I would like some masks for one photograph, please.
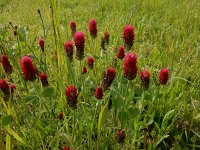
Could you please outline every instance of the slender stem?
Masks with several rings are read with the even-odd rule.
[[[73,127],[72,138],[72,142],[76,140],[74,140],[75,136],[75,123],[76,125],[75,116],[76,110],[74,108],[73,113]],[[74,143],[74,145],[75,145],[75,144]]]
[[[17,34],[17,40],[19,51],[19,61],[21,58],[21,51],[19,39],[19,36]]]
[[[44,42],[45,43],[46,39],[46,35],[44,22],[42,16],[40,12],[39,14],[40,18],[42,22],[43,32],[43,38]],[[45,44],[44,43],[44,51],[43,53],[44,57],[44,67],[45,73],[47,68],[46,65],[46,57]],[[40,52],[41,54],[41,51]],[[42,61],[42,58],[41,59]]]

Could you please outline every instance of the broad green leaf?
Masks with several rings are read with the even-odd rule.
[[[170,110],[170,111],[166,113],[163,119],[162,123],[161,128],[164,129],[168,126],[168,123],[172,118],[174,116],[175,110]]]
[[[124,122],[129,120],[129,112],[125,111],[121,111],[119,114],[119,118],[121,122]]]
[[[118,97],[119,98],[114,99],[113,97],[112,100],[112,106],[116,109],[117,109],[121,108],[124,104],[123,99],[122,99]]]
[[[42,94],[43,97],[51,97],[54,93],[55,91],[53,87],[45,87]]]
[[[30,95],[26,97],[25,102],[27,104],[29,104],[39,99],[40,98],[36,95]]]
[[[100,139],[101,129],[102,125],[106,117],[106,113],[108,110],[108,100],[101,110],[100,114],[99,115],[98,124],[98,128],[97,132],[98,130],[97,135],[97,142],[98,144]]]
[[[13,119],[12,115],[8,115],[2,118],[2,125],[4,126],[8,125],[13,122],[14,119]]]
[[[165,139],[169,137],[169,135],[163,135],[163,137],[162,135],[156,144],[157,147],[164,139]]]
[[[140,113],[139,109],[137,108],[135,108],[131,107],[130,109],[129,107],[128,113],[129,111],[130,118],[133,119],[137,117]]]
[[[126,85],[128,84],[128,79],[123,76],[121,78],[121,84]]]

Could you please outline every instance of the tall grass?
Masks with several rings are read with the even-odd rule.
[[[164,1],[160,0],[155,1],[151,0],[128,0],[124,1],[100,0],[80,0],[66,1],[62,0],[30,1],[31,0],[18,1],[10,0],[9,2],[2,0],[0,4],[0,51],[8,56],[14,68],[12,75],[12,81],[5,74],[2,66],[0,66],[0,79],[4,78],[9,82],[15,83],[16,89],[13,98],[8,101],[3,101],[3,94],[0,92],[0,124],[2,135],[0,133],[0,149],[61,149],[65,146],[70,146],[71,149],[167,149],[198,149],[200,145],[200,128],[199,123],[200,119],[199,102],[200,92],[199,88],[200,82],[199,74],[200,70],[200,56],[199,52],[200,44],[200,26],[199,10],[200,0],[168,0]],[[124,24],[132,24],[135,28],[136,36],[132,50],[138,54],[138,70],[149,69],[151,74],[150,79],[150,86],[147,91],[143,91],[140,84],[139,73],[134,81],[128,81],[123,75],[123,60],[117,59],[117,52],[115,48],[123,45],[122,32]],[[81,62],[74,58],[71,64],[64,50],[64,41],[72,40],[69,23],[74,20],[77,24],[77,31],[82,31],[86,34],[85,57]],[[34,83],[24,81],[20,67],[20,58],[24,55],[30,55],[38,70],[47,74],[50,86],[43,88],[38,78]],[[105,91],[103,100],[97,100],[94,95],[95,89],[103,81],[103,73],[110,67],[115,67],[117,74],[109,90]],[[77,109],[73,110],[66,105],[65,87],[74,84],[79,92]],[[164,67],[168,67],[170,73],[170,77],[167,86],[160,86],[158,78],[159,70]],[[89,36],[88,25],[91,18],[97,19],[98,35],[95,41]],[[110,42],[105,53],[101,51],[100,40],[106,30],[110,32]],[[36,41],[41,37],[45,38],[45,50],[44,54],[45,62],[40,63],[41,51]],[[84,76],[81,69],[87,65],[87,56],[93,56],[95,60],[93,71],[87,67],[87,72]],[[126,132],[126,138],[124,144],[118,144],[115,136],[119,128]],[[17,37],[13,35],[13,30],[9,22],[18,27]],[[64,116],[62,120],[57,119],[60,111]],[[109,100],[112,100],[112,107],[108,110]],[[41,16],[36,12],[39,8],[41,12]]]

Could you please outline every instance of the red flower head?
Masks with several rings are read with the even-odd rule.
[[[120,59],[123,59],[125,57],[125,53],[124,48],[125,50],[124,46],[120,46],[119,49],[117,57]]]
[[[47,78],[47,75],[44,73],[40,73],[40,79],[42,83],[42,86],[45,87],[49,85]]]
[[[117,131],[116,135],[116,139],[118,143],[123,144],[125,140],[126,136],[125,131],[122,131],[121,129]]]
[[[11,74],[12,72],[13,67],[11,65],[9,60],[6,56],[6,55],[3,54],[1,57],[1,62],[5,71],[6,74]]]
[[[133,45],[135,35],[134,31],[134,27],[131,25],[126,25],[124,26],[123,37],[126,47],[127,45],[129,50]]]
[[[44,40],[43,39],[39,39],[38,43],[42,51],[44,52]]]
[[[108,44],[109,43],[109,39],[110,35],[108,31],[107,31],[105,32],[104,33],[104,38],[106,43]]]
[[[67,55],[67,56],[71,61],[73,58],[73,42],[71,41],[67,41],[66,43],[65,41],[64,47],[66,51]]]
[[[73,21],[71,21],[70,24],[71,31],[72,37],[73,37],[76,32],[76,23]]]
[[[82,72],[83,75],[87,73],[87,71],[86,67],[83,67]]]
[[[78,97],[77,90],[75,86],[71,85],[72,86],[68,86],[66,89],[66,92],[65,92],[67,99],[67,104],[70,106],[68,107],[76,108],[77,102],[78,104],[78,98],[77,100]]]
[[[159,77],[160,84],[162,85],[166,85],[169,77],[169,72],[167,68],[162,68],[164,69],[161,69]]]
[[[9,87],[12,94],[13,94],[15,89],[16,89],[16,86],[14,84],[10,84]]]
[[[145,71],[141,71],[140,74],[141,81],[141,85],[144,90],[147,90],[149,86],[150,82],[150,72],[147,70],[143,70]]]
[[[24,77],[25,80],[28,81],[34,81],[36,78],[36,72],[37,74],[36,70],[38,70],[33,66],[31,58],[27,56],[23,56],[25,57],[22,57],[21,62],[21,67]]]
[[[94,64],[94,60],[93,57],[88,57],[87,62],[90,69],[93,69]]]
[[[124,63],[124,75],[127,79],[131,80],[135,79],[135,78],[137,74],[137,65],[136,67],[137,61],[137,57],[136,53],[129,53],[125,56]]]
[[[74,36],[74,41],[76,48],[76,57],[78,60],[82,60],[84,56],[84,52],[85,40],[85,36],[83,32],[76,32]]]
[[[6,80],[2,79],[0,81],[0,88],[4,95],[4,99],[7,100],[8,100],[10,93],[10,91],[8,83],[7,84]]]
[[[2,79],[0,81],[0,88],[5,95],[9,95],[10,94],[8,82],[7,84],[6,80]]]
[[[103,84],[104,88],[108,88],[110,86],[116,75],[116,72],[114,68],[109,68],[105,74],[104,72],[104,77]]]
[[[63,118],[63,113],[61,112],[59,112],[58,117],[59,120],[62,120]]]
[[[89,27],[90,35],[94,38],[98,37],[97,36],[97,24],[95,19],[91,19],[89,23]]]
[[[103,88],[101,86],[97,86],[96,89],[95,93],[95,97],[98,99],[102,99],[104,95]]]
[[[68,145],[67,147],[63,147],[63,150],[70,150],[70,147]]]

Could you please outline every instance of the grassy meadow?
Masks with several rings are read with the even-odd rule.
[[[0,84],[0,150],[36,150],[40,149],[49,150],[108,150],[167,149],[181,150],[200,149],[200,19],[200,0],[98,0],[56,0],[0,0],[0,56],[6,54],[12,66],[12,73],[7,74],[3,66],[3,62],[0,63],[0,79],[5,79],[8,84],[13,83],[16,87],[13,93],[10,89],[8,100],[5,99],[5,94]],[[124,45],[123,30],[127,24],[133,25],[135,34],[133,46],[129,49],[125,48],[125,54],[135,52],[137,56],[137,77],[133,80],[127,79],[124,75],[124,60],[117,57],[119,46]],[[74,53],[72,62],[68,57],[64,47],[65,41],[74,41],[70,26],[71,21],[76,21],[76,31],[82,31],[85,35],[84,57],[81,61],[75,57],[77,48],[74,44]],[[23,77],[21,60],[22,56],[29,56],[39,73],[44,72],[48,78],[48,86],[43,86],[38,75],[34,81],[26,81]],[[115,69],[116,74],[110,86],[103,89],[103,99],[97,99],[95,88],[104,85],[105,73],[111,67]],[[69,106],[66,88],[73,84],[77,90],[77,105],[75,109]],[[144,90],[141,86],[140,72],[147,69],[150,73],[150,83],[148,89]],[[169,72],[168,84],[160,85],[159,74],[162,68],[167,68]],[[93,38],[90,34],[88,27],[89,23],[92,18],[96,19],[97,25],[97,37]],[[102,49],[102,38],[107,30],[110,34],[109,43],[105,45],[105,50]],[[90,68],[87,61],[88,57],[94,57],[94,68]],[[44,41],[44,52],[37,42],[41,37]],[[83,74],[84,66],[88,72]],[[120,131],[124,131],[122,136]]]

